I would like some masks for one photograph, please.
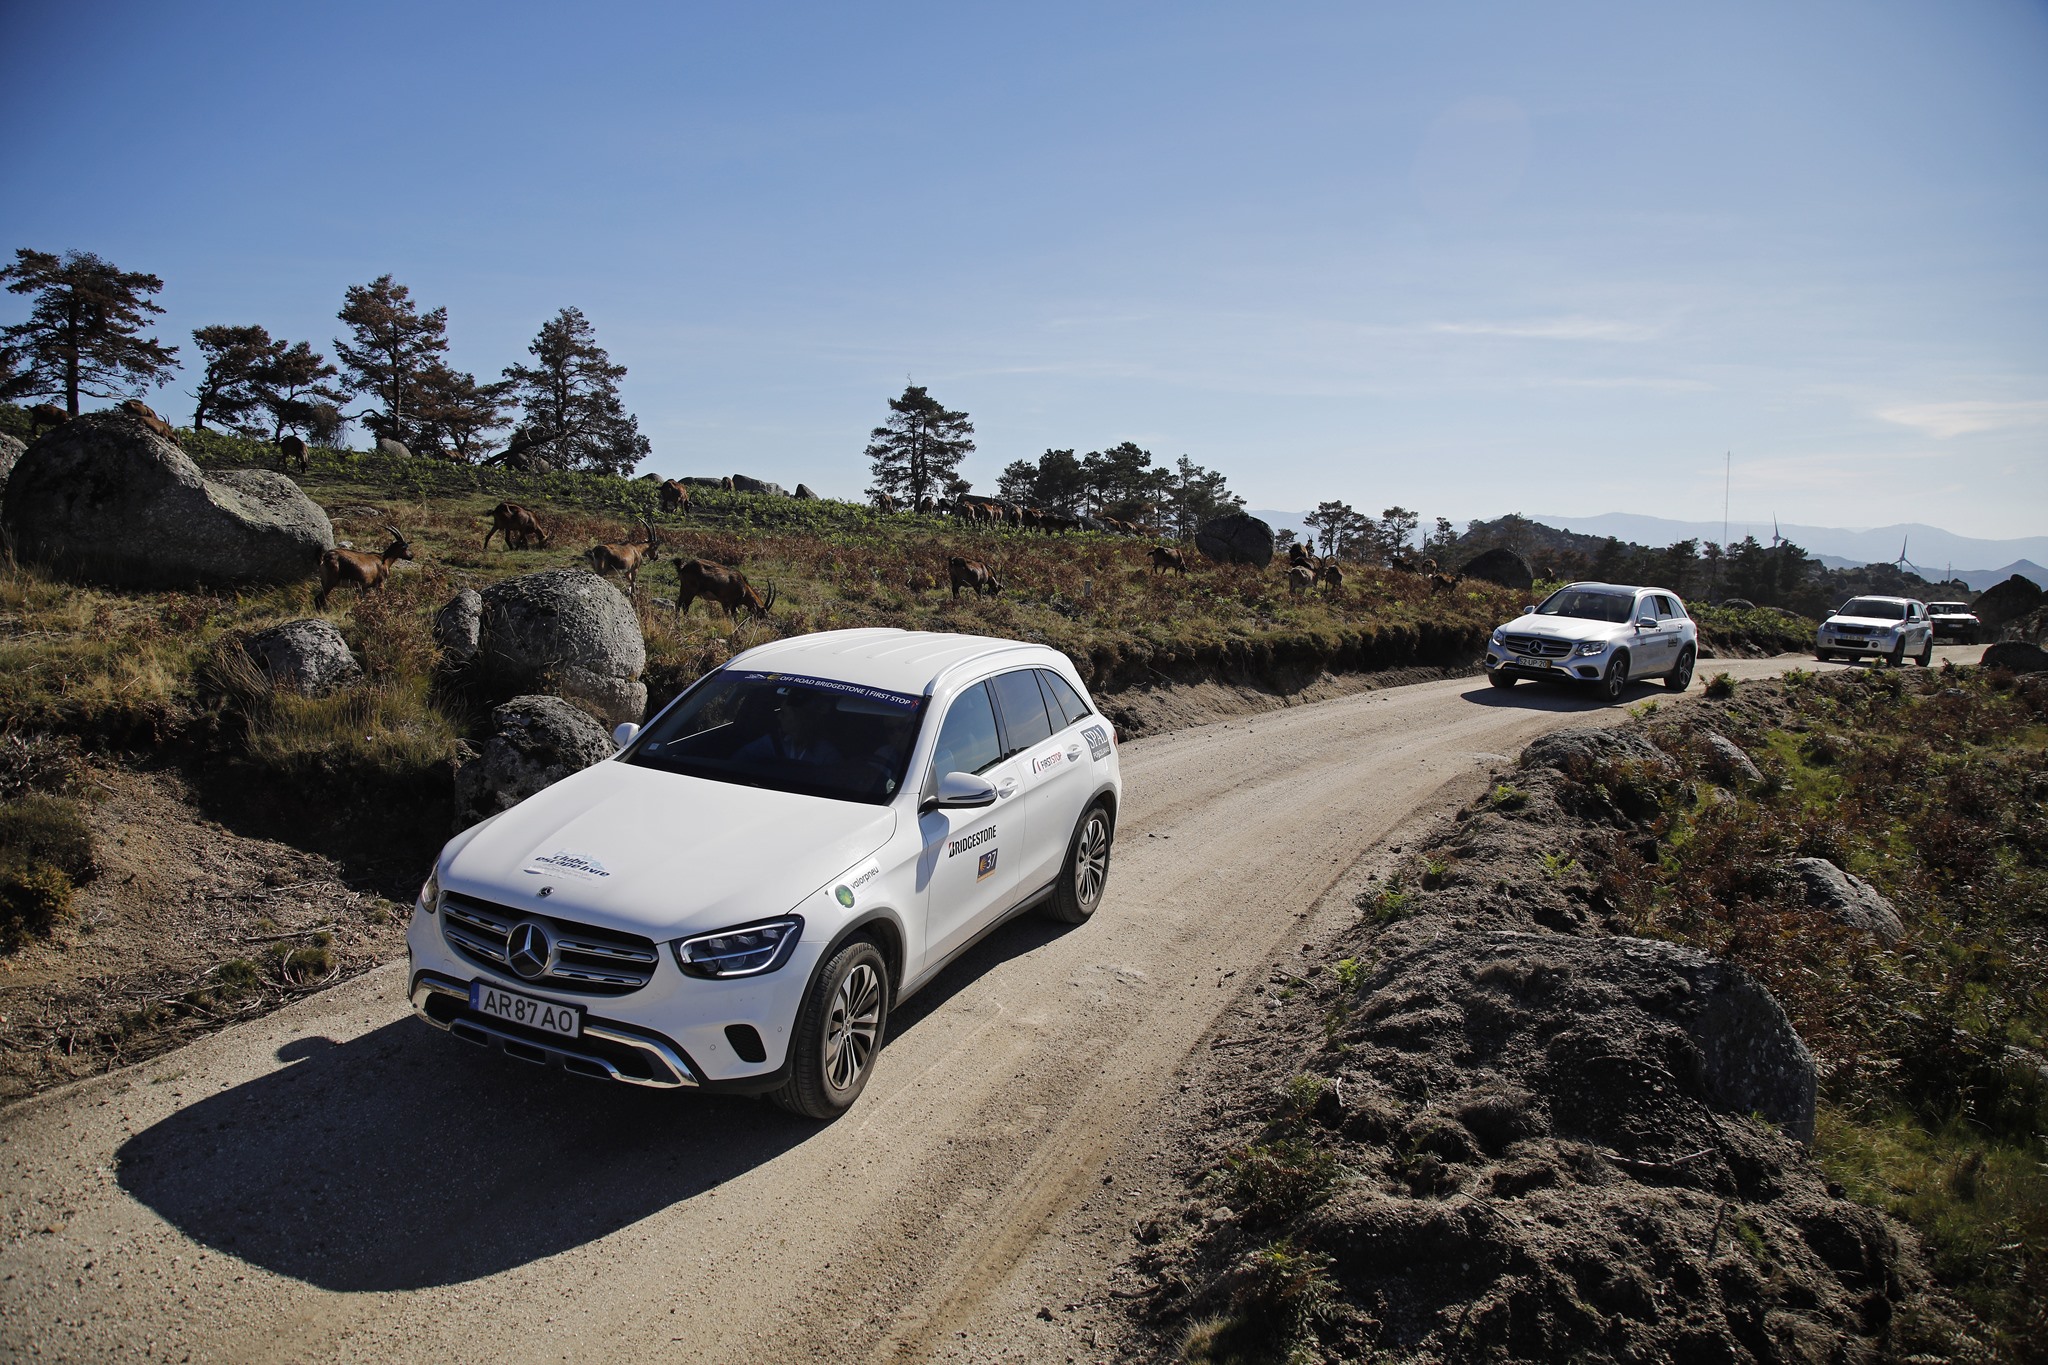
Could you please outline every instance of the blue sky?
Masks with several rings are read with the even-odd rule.
[[[10,150],[0,248],[86,249],[165,278],[165,340],[212,322],[255,322],[330,350],[343,289],[388,271],[449,314],[454,360],[486,377],[518,359],[541,322],[566,304],[583,308],[617,361],[663,474],[745,472],[852,497],[867,483],[861,446],[908,376],[974,417],[980,447],[965,469],[985,489],[1008,460],[1128,440],[1223,471],[1255,507],[1305,508],[1326,497],[1465,520],[1514,510],[1719,518],[1724,450],[1733,452],[1733,517],[1852,527],[1916,520],[1988,538],[2048,531],[2048,8],[2035,4],[776,6],[128,5],[7,0],[0,49],[19,55],[0,91]],[[189,377],[158,403],[185,421]]]

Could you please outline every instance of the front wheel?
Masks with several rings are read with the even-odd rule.
[[[1904,660],[1905,642],[1902,637],[1894,646],[1886,658],[1887,665],[1892,668],[1898,668],[1903,666]]]
[[[1832,661],[1835,656],[1833,652],[1829,650],[1816,648],[1815,653],[1815,657],[1817,661],[1824,662]]]
[[[1513,688],[1516,684],[1519,678],[1503,669],[1492,673],[1488,675],[1488,681],[1493,687],[1503,689]]]
[[[1926,668],[1931,666],[1934,650],[1934,643],[1931,635],[1925,643],[1921,652],[1917,657],[1916,662],[1919,667]]]
[[[842,947],[820,970],[805,993],[792,1036],[789,1080],[771,1096],[779,1106],[808,1118],[830,1121],[846,1111],[863,1091],[885,1032],[889,1006],[887,966],[878,948],[867,939],[854,939]]]
[[[1693,648],[1687,647],[1681,650],[1676,666],[1665,678],[1666,686],[1673,692],[1683,692],[1688,688],[1693,676],[1695,664],[1695,652]]]
[[[1108,811],[1102,804],[1089,807],[1076,828],[1052,898],[1046,903],[1045,912],[1050,918],[1073,925],[1084,922],[1095,912],[1105,888],[1111,859],[1112,829]]]
[[[1603,700],[1611,703],[1619,700],[1625,691],[1628,679],[1627,657],[1625,653],[1616,653],[1602,677],[1599,687]]]

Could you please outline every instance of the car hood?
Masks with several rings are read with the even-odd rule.
[[[1578,642],[1593,640],[1611,641],[1633,636],[1634,630],[1632,623],[1608,623],[1573,617],[1536,615],[1532,613],[1518,617],[1501,628],[1506,633],[1535,635]]]
[[[1848,625],[1873,628],[1894,629],[1906,626],[1906,622],[1891,618],[1872,618],[1837,615],[1825,619],[1824,625]]]
[[[609,761],[593,765],[527,799],[456,844],[441,869],[442,887],[514,908],[602,925],[660,940],[782,914],[881,847],[896,829],[894,809],[722,783]]]

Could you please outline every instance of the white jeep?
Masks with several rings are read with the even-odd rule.
[[[1690,684],[1698,654],[1697,628],[1675,593],[1656,588],[1586,582],[1569,584],[1492,633],[1484,662],[1490,683],[1497,688],[1510,688],[1523,677],[1594,685],[1607,701],[1617,700],[1631,680],[1659,677],[1674,691],[1684,691]]]

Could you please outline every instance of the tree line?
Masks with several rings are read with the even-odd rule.
[[[1001,501],[1067,517],[1092,515],[1134,522],[1185,540],[1212,517],[1242,508],[1244,500],[1229,491],[1225,475],[1199,466],[1183,455],[1172,465],[1155,464],[1152,453],[1129,441],[1080,456],[1075,449],[1048,449],[1036,460],[1014,460],[999,474],[995,497]],[[909,383],[902,395],[889,401],[889,419],[872,431],[866,451],[873,481],[867,491],[869,498],[886,497],[912,508],[931,498],[944,502],[970,494],[973,486],[957,472],[961,461],[976,448],[969,414],[944,408],[924,387]]]
[[[307,342],[276,338],[257,324],[217,324],[196,328],[191,337],[200,363],[190,426],[278,440],[291,431],[319,445],[338,445],[350,421],[419,453],[466,461],[522,457],[546,467],[626,474],[652,449],[617,392],[627,368],[611,360],[582,311],[568,306],[543,324],[528,349],[530,362],[506,366],[496,380],[483,380],[448,363],[447,308],[422,309],[389,274],[347,289],[337,317],[349,334],[333,341],[335,364]],[[136,396],[175,377],[180,348],[146,335],[164,280],[150,273],[126,271],[90,252],[48,253],[22,248],[0,273],[8,291],[33,299],[27,320],[0,330],[0,399],[56,399],[75,417],[82,399]],[[346,403],[368,399],[369,408],[349,414]],[[505,449],[492,454],[510,427]]]

